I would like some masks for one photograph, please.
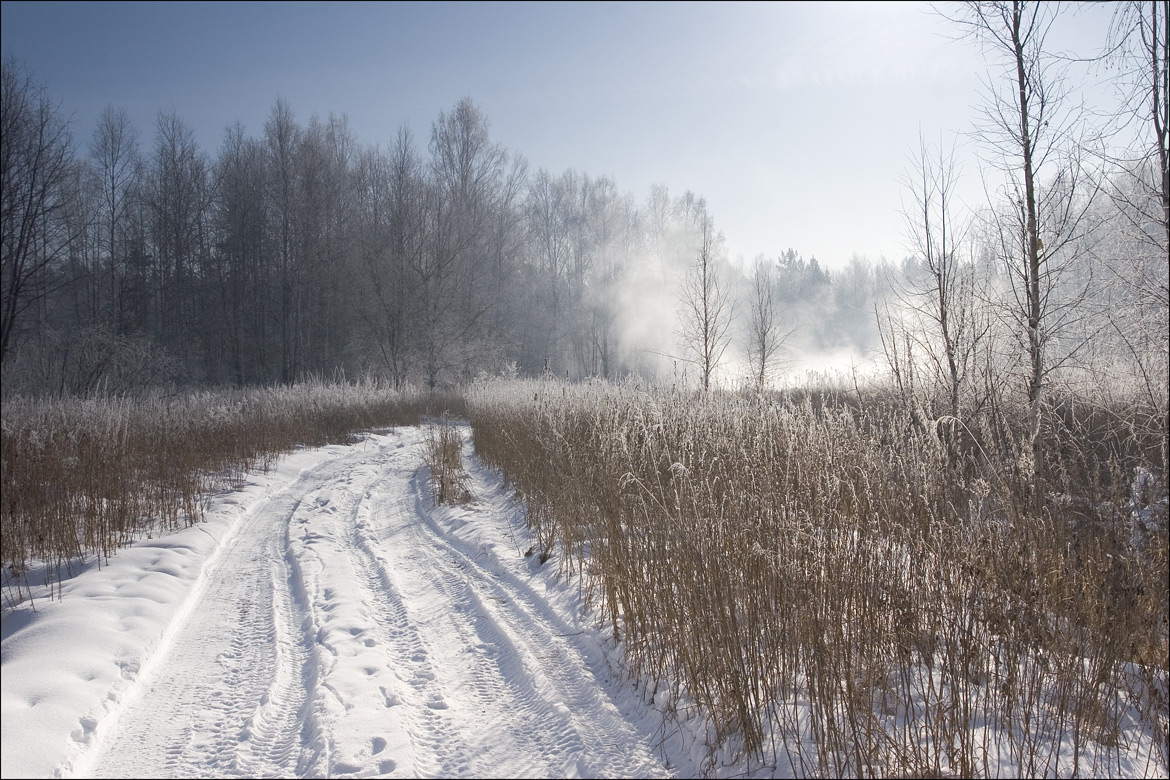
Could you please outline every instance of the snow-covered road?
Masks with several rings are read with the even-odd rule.
[[[465,440],[472,502],[451,508],[434,506],[423,462],[427,429],[402,428],[363,439],[360,443],[289,455],[269,475],[253,475],[248,485],[213,499],[205,523],[161,539],[141,542],[101,569],[86,570],[67,582],[64,599],[6,613],[4,630],[3,775],[130,777],[237,776],[541,777],[693,775],[698,768],[663,746],[661,717],[620,679],[612,646],[592,619],[580,616],[580,588],[530,556],[522,516],[499,478],[479,464]]]

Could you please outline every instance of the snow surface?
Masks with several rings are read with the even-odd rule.
[[[182,531],[140,541],[100,566],[92,560],[65,581],[61,600],[40,597],[4,612],[2,631],[2,745],[0,771],[4,777],[332,776],[453,777],[697,776],[707,750],[691,735],[681,735],[620,673],[620,650],[597,617],[582,613],[580,582],[559,577],[556,565],[523,555],[531,543],[510,491],[474,457],[465,426],[465,457],[473,501],[462,506],[434,507],[423,462],[427,429],[406,427],[366,436],[357,444],[299,451],[282,458],[268,473],[252,473],[239,488],[211,497],[204,521]]]

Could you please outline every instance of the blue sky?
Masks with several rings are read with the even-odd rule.
[[[899,178],[905,174],[920,131],[932,140],[970,131],[987,65],[974,44],[951,40],[954,29],[923,3],[481,3],[5,2],[0,5],[3,56],[19,58],[73,119],[75,137],[84,149],[101,108],[111,103],[128,111],[149,150],[157,112],[173,110],[193,127],[205,151],[215,154],[226,126],[238,120],[257,136],[278,96],[286,99],[302,124],[313,115],[345,114],[360,143],[387,145],[404,123],[424,146],[434,119],[465,96],[485,110],[496,141],[526,157],[532,167],[613,176],[620,188],[642,199],[656,182],[678,195],[688,188],[705,197],[733,256],[774,255],[789,247],[837,268],[855,254],[896,259],[905,255]],[[1081,7],[1061,31],[1060,45],[1078,50],[1103,44],[1111,7]],[[976,201],[982,197],[973,159],[966,162],[965,196]]]

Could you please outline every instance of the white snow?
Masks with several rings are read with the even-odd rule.
[[[332,776],[455,777],[697,776],[705,749],[664,729],[662,716],[620,672],[620,652],[597,619],[582,614],[579,582],[560,578],[555,564],[522,554],[532,544],[509,490],[464,447],[474,501],[460,506],[434,507],[423,462],[426,429],[402,428],[366,436],[356,445],[297,451],[236,489],[211,498],[204,522],[161,538],[142,540],[100,565],[91,560],[66,579],[61,600],[40,597],[4,612],[1,771],[4,777]]]

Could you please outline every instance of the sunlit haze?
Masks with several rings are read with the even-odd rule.
[[[4,1],[2,30],[3,56],[20,59],[72,119],[75,143],[86,144],[105,105],[124,108],[147,142],[159,110],[174,111],[193,127],[203,150],[215,155],[227,125],[239,120],[250,134],[259,135],[277,97],[286,99],[301,123],[313,116],[346,115],[360,143],[388,145],[403,124],[424,142],[437,115],[469,96],[489,118],[493,139],[527,159],[531,167],[609,176],[640,200],[653,184],[665,184],[674,196],[690,189],[705,198],[732,257],[774,256],[789,247],[839,268],[855,253],[874,260],[906,256],[900,184],[919,136],[948,139],[970,131],[986,63],[974,43],[954,40],[954,29],[926,3],[863,3],[34,3]],[[1057,48],[1082,52],[1102,45],[1112,8],[1087,5],[1063,20]],[[971,173],[962,192],[969,200],[982,197],[978,176]]]

